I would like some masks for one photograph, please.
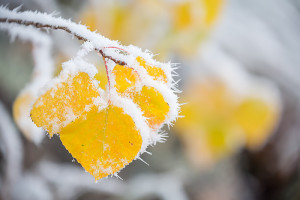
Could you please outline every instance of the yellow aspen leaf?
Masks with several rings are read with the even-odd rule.
[[[100,96],[96,87],[87,73],[81,72],[74,76],[68,76],[66,80],[59,84],[57,84],[57,88],[53,88],[49,90],[36,101],[31,112],[31,116],[34,122],[48,131],[51,137],[55,133],[59,133],[62,143],[77,161],[90,173],[94,176],[96,180],[100,179],[109,175],[117,172],[131,162],[137,155],[141,149],[142,139],[139,131],[136,127],[135,123],[131,117],[124,113],[123,109],[116,106],[110,105],[107,107],[99,110],[99,106],[95,106],[95,99]]]
[[[125,36],[122,36],[123,32],[124,31],[120,31],[120,29],[122,30],[128,28],[125,26],[129,24],[126,24],[128,20],[128,14],[129,14],[127,10],[121,8],[123,7],[117,3],[116,3],[114,7],[113,7],[111,11],[113,15],[113,17],[111,25],[112,25],[111,29],[111,33],[110,35],[112,39],[117,39]]]
[[[208,146],[212,157],[217,160],[233,153],[237,150],[238,147],[242,146],[244,137],[242,135],[243,133],[237,128],[236,124],[229,119],[230,120],[218,119],[214,118],[208,123],[204,125],[204,127],[208,134],[205,135],[205,140],[207,143],[207,148]]]
[[[28,91],[23,91],[16,99],[14,102],[13,107],[13,116],[16,123],[18,127],[28,140],[30,140],[36,143],[37,144],[40,142],[43,137],[43,131],[35,126],[30,117],[30,110],[31,106],[35,99],[35,98],[30,91],[26,90]]]
[[[125,96],[132,98],[134,102],[140,107],[143,113],[143,116],[147,118],[147,121],[150,127],[155,130],[159,128],[163,123],[168,115],[169,109],[169,105],[165,102],[164,98],[155,88],[147,86],[143,86],[141,90],[137,91],[135,87],[138,81],[140,82],[137,72],[130,68],[125,66],[117,65],[113,68],[113,73],[115,76],[115,82],[116,82],[115,86],[118,92]],[[147,69],[151,74],[150,76],[154,78],[154,80],[162,80],[165,82],[167,81],[166,76],[164,72],[161,68],[153,67],[146,64],[145,60],[140,57],[138,57],[139,64]]]
[[[99,87],[104,90],[106,89],[106,84],[107,86],[108,81],[104,67],[102,66],[97,65],[96,68],[97,66],[98,73],[95,74],[94,79],[97,79],[95,80],[99,81]]]
[[[137,57],[136,59],[141,66],[144,67],[150,76],[153,77],[154,80],[163,81],[161,82],[167,83],[167,77],[165,73],[161,68],[154,66],[148,65],[145,60],[141,57]]]
[[[214,23],[220,12],[224,0],[202,0],[205,8],[205,16],[204,21],[206,26],[210,26]]]
[[[104,91],[100,81],[104,78],[99,73],[100,70],[95,68],[96,72],[91,73],[81,72],[75,72],[69,69],[64,69],[54,82],[54,86],[41,95],[34,104],[31,113],[31,117],[37,126],[42,127],[51,135],[58,133],[63,144],[72,155],[84,168],[98,180],[111,174],[115,174],[142,153],[143,153],[148,145],[157,142],[161,139],[157,131],[167,119],[173,119],[169,116],[170,106],[164,98],[164,96],[157,89],[158,85],[151,87],[144,84],[137,71],[129,67],[111,63],[112,70],[107,70],[108,75],[107,80],[111,86]],[[170,98],[177,99],[167,85],[162,83],[165,91]],[[177,117],[177,101],[172,101],[173,109],[173,118]],[[162,72],[156,76],[163,76],[166,72]],[[137,82],[142,87],[136,87]],[[150,83],[156,81],[149,79]],[[84,71],[86,68],[78,68]]]
[[[66,81],[65,81],[60,84],[58,84],[56,88],[52,88],[38,98],[38,100],[34,103],[33,108],[31,112],[31,117],[32,119],[38,127],[42,127],[47,130],[50,136],[56,133],[59,133],[61,129],[69,123],[74,120],[82,114],[88,111],[89,107],[93,105],[94,98],[98,98],[99,94],[96,87],[93,85],[92,81],[87,73],[82,72],[75,76],[76,77],[69,76]]]
[[[175,18],[175,27],[178,29],[187,28],[185,27],[189,26],[192,20],[191,11],[191,4],[189,2],[185,2],[175,7],[175,11],[176,15],[174,16]]]
[[[94,8],[89,8],[89,12],[85,12],[83,16],[82,14],[82,18],[85,23],[89,28],[90,30],[95,31],[96,31],[98,26],[97,17],[98,19],[97,13]]]
[[[125,3],[100,1],[91,5],[86,7],[81,14],[79,20],[86,24],[94,30],[101,30],[104,36],[120,41],[125,44],[138,44],[153,51],[159,52],[158,57],[165,60],[172,53],[178,53],[185,56],[194,55],[202,41],[206,38],[210,31],[212,26],[217,20],[221,12],[224,0],[200,0],[178,1],[172,1],[144,0],[142,1],[131,1]],[[163,31],[149,43],[148,38],[152,38],[153,31],[158,29]],[[166,21],[168,24],[166,27]]]
[[[113,74],[115,75],[115,86],[117,90],[117,92],[121,93],[128,92],[128,88],[129,89],[135,86],[136,83],[139,78],[137,72],[136,72],[131,68],[124,66],[120,65],[116,65],[113,70]]]
[[[135,41],[141,38],[142,35],[138,34],[133,35],[131,30],[139,30],[139,32],[146,32],[148,27],[147,20],[146,16],[142,15],[137,19],[136,15],[141,10],[136,8],[136,4],[121,4],[117,2],[112,2],[101,4],[104,2],[98,2],[96,6],[94,5],[90,5],[86,7],[80,17],[80,20],[94,31],[100,29],[103,35],[112,39],[122,41],[123,44],[131,44]]]
[[[28,92],[26,93],[24,93],[18,96],[14,103],[13,108],[13,114],[14,120],[17,122],[18,126],[21,122],[23,115],[24,115],[23,112],[27,112],[23,109],[27,107],[30,114],[30,104],[34,99],[32,95]],[[27,133],[26,129],[25,131],[24,129],[25,136],[30,138],[30,133]]]
[[[243,136],[232,120],[231,114],[234,107],[233,101],[230,101],[225,85],[217,81],[212,81],[208,82],[203,82],[192,85],[187,90],[183,100],[189,103],[183,106],[182,107],[182,115],[185,117],[178,120],[176,124],[177,132],[180,138],[184,143],[186,153],[196,167],[201,168],[208,167],[225,157],[236,151],[243,143]],[[192,145],[200,145],[194,147]]]
[[[143,112],[143,116],[145,116],[150,127],[155,130],[159,128],[165,120],[169,111],[169,105],[165,102],[164,98],[155,88],[147,86],[143,86],[143,87],[140,92],[133,93],[132,96],[134,103],[136,103],[140,107]]]
[[[41,127],[49,133],[50,139],[55,133],[59,136],[63,144],[72,155],[97,180],[109,175],[115,175],[128,164],[145,152],[148,146],[164,141],[165,134],[161,134],[158,130],[164,122],[169,125],[178,117],[179,109],[176,85],[172,79],[172,63],[161,63],[153,59],[153,54],[148,51],[143,51],[139,48],[132,45],[124,46],[117,41],[112,41],[95,32],[88,30],[86,26],[67,20],[43,13],[26,11],[22,12],[16,10],[10,11],[5,7],[1,8],[7,15],[7,23],[15,23],[22,26],[30,26],[30,33],[32,28],[47,28],[55,30],[63,30],[79,40],[84,41],[75,57],[65,63],[58,69],[59,75],[48,82],[52,75],[53,70],[47,69],[42,77],[40,73],[35,73],[40,78],[35,80],[32,89],[39,92],[34,93],[36,98],[29,115],[36,126]],[[95,66],[84,59],[91,51],[95,51],[103,58],[107,79],[107,86],[103,77]],[[35,58],[39,68],[53,62],[49,57],[51,40],[41,39],[45,41],[45,52],[42,47],[36,51],[43,52]],[[26,95],[16,102],[16,108],[24,102],[29,102]],[[121,14],[115,19],[124,25],[123,15]],[[41,41],[33,37],[33,41],[37,43]],[[135,57],[139,57],[140,66]],[[125,16],[128,12],[120,12]],[[16,109],[16,116],[20,115]],[[14,20],[19,18],[23,20]]]
[[[61,140],[64,145],[72,155],[84,168],[98,180],[109,175],[117,172],[131,162],[136,156],[141,149],[142,139],[139,132],[136,127],[134,122],[130,116],[125,114],[121,108],[111,105],[99,112],[97,107],[93,107],[91,111],[72,122],[62,129],[60,135]]]
[[[180,138],[184,141],[188,155],[192,160],[193,163],[201,164],[201,167],[210,165],[227,156],[237,151],[242,146],[246,145],[246,147],[252,150],[258,149],[265,143],[272,133],[278,121],[279,114],[278,105],[264,99],[258,94],[247,95],[243,94],[242,96],[230,90],[224,82],[212,79],[205,82],[199,82],[189,85],[189,89],[185,91],[184,101],[190,102],[182,107],[182,113],[185,117],[178,120],[176,125]],[[201,147],[190,147],[190,145],[201,145]],[[202,156],[192,157],[197,153]],[[202,140],[197,142],[193,140]],[[265,96],[268,91],[266,89]],[[199,152],[191,152],[195,150]]]
[[[258,98],[251,97],[247,99],[237,106],[235,113],[235,117],[237,122],[238,122],[245,132],[246,139],[246,143],[247,147],[253,150],[259,148],[269,136],[272,132],[278,120],[278,111],[271,106],[266,102]]]
[[[231,130],[232,134],[228,135],[228,132],[216,132],[210,136],[206,134],[205,130],[202,130],[201,127],[195,127],[191,126],[185,128],[185,134],[180,134],[180,140],[183,141],[186,155],[192,164],[196,167],[200,169],[210,167],[217,162],[217,160],[221,159],[235,152],[236,146],[232,146],[228,143],[230,138],[231,145],[239,144],[241,143],[241,139],[237,137],[231,137],[238,134],[235,130]]]

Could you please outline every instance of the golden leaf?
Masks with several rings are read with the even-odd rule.
[[[147,119],[147,121],[150,127],[155,130],[159,128],[162,125],[166,118],[169,111],[169,105],[165,102],[164,98],[155,88],[147,86],[144,86],[140,92],[136,92],[132,94],[133,101],[140,107],[144,114],[143,114]]]
[[[91,79],[87,73],[81,72],[78,75],[70,76],[64,81],[56,86],[58,88],[51,88],[36,101],[31,112],[32,119],[37,126],[41,126],[47,130],[51,136],[55,133],[59,133],[62,142],[66,148],[79,163],[98,180],[98,179],[117,172],[134,159],[140,150],[142,141],[139,131],[138,131],[132,118],[128,115],[124,114],[122,108],[111,105],[101,110],[94,105],[95,98],[99,97],[99,93],[93,84]]]
[[[42,130],[37,128],[32,121],[30,117],[30,112],[31,106],[35,99],[34,95],[28,90],[25,90],[18,96],[14,102],[13,107],[13,116],[16,123],[18,127],[28,140],[32,141],[36,144],[39,144],[42,139],[44,134]]]
[[[137,118],[125,113],[122,107],[115,105],[109,93],[112,88],[108,88],[105,94],[104,90],[103,79],[108,80],[99,73],[92,77],[83,71],[73,75],[62,72],[54,82],[54,86],[41,95],[34,104],[31,113],[31,117],[37,126],[42,127],[49,132],[50,136],[56,133],[60,135],[61,141],[66,148],[81,165],[98,180],[108,175],[116,173],[137,157],[142,147],[143,141],[141,129],[137,128],[136,122]],[[117,94],[124,99],[131,98],[133,103],[141,110],[148,123],[144,122],[146,127],[148,125],[149,130],[157,131],[167,118],[170,108],[164,99],[163,95],[158,92],[155,88],[148,86],[137,87],[137,83],[141,84],[140,78],[137,72],[128,66],[115,65],[110,75],[110,80],[114,80],[111,86],[116,90]],[[163,85],[167,80],[164,71],[160,68],[153,66],[147,65],[143,58],[139,58],[141,62],[141,67],[144,67],[151,77],[155,80],[160,80]],[[100,81],[99,85],[96,80]]]
[[[220,12],[222,5],[223,7],[224,0],[202,0],[203,4],[204,4],[205,10],[206,11],[204,21],[205,25],[209,27],[210,26],[214,23]]]
[[[139,106],[144,114],[142,115],[147,118],[147,121],[150,127],[154,130],[158,129],[165,120],[169,111],[169,105],[165,102],[164,98],[155,88],[147,86],[143,86],[140,91],[135,88],[138,81],[141,81],[138,76],[137,72],[130,68],[125,66],[117,65],[114,68],[113,73],[115,76],[115,80],[116,82],[115,86],[118,92],[125,96],[132,98],[134,102]],[[165,83],[167,82],[166,76],[163,70],[157,67],[148,65],[143,58],[137,56],[137,60],[141,66],[145,68],[149,75],[155,80],[159,80]]]
[[[205,82],[195,83],[189,85],[189,89],[187,89],[182,99],[189,104],[182,106],[182,113],[185,117],[177,121],[176,126],[180,137],[185,144],[188,155],[196,166],[201,167],[208,166],[233,153],[246,144],[246,147],[254,150],[262,146],[270,136],[278,120],[279,114],[277,106],[270,104],[259,96],[245,96],[242,98],[230,91],[226,84],[221,81],[215,80],[209,80]]]
[[[140,65],[141,66],[143,66],[146,70],[149,75],[155,80],[161,81],[165,83],[167,83],[167,79],[166,75],[163,70],[163,69],[160,68],[155,66],[152,66],[146,63],[146,61],[141,57],[137,57],[136,59]]]
[[[246,99],[238,105],[235,111],[234,116],[237,123],[241,126],[245,133],[246,140],[246,144],[249,149],[253,150],[257,149],[266,141],[276,125],[278,118],[278,110],[276,110],[276,107],[272,106],[258,98],[252,97]]]
[[[60,132],[62,128],[72,121],[73,121],[84,113],[88,112],[90,106],[94,105],[93,103],[93,99],[99,96],[97,89],[93,84],[90,78],[87,73],[82,72],[75,76],[76,77],[68,76],[67,80],[56,86],[56,88],[52,88],[38,98],[38,100],[34,103],[33,108],[31,112],[31,117],[34,122],[38,127],[42,127],[52,136],[56,133]]]
[[[130,89],[135,86],[136,83],[139,78],[137,72],[136,72],[131,68],[124,66],[120,65],[116,65],[113,70],[113,74],[115,75],[115,82],[116,82],[115,86],[118,92],[120,93],[129,92]]]
[[[100,179],[109,175],[117,172],[131,162],[136,156],[140,150],[142,142],[142,139],[136,127],[134,122],[130,116],[125,114],[121,108],[111,105],[100,111],[94,106],[91,110],[63,128],[60,134],[61,141],[72,155],[86,170],[94,176],[96,180]]]
[[[209,34],[212,26],[217,20],[221,12],[224,0],[200,0],[178,1],[172,1],[144,0],[142,1],[129,1],[125,3],[115,2],[103,3],[102,1],[86,7],[81,14],[80,19],[93,30],[101,30],[104,36],[120,41],[124,44],[134,44],[145,45],[143,47],[159,53],[158,57],[165,60],[171,53],[175,53],[183,55],[194,55],[203,39]],[[153,30],[160,30],[158,35],[149,43],[148,38],[153,37]]]

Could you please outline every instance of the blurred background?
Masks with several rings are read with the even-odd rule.
[[[65,33],[58,31],[50,31],[53,40],[49,55],[52,63],[37,59],[38,45],[16,39],[12,44],[6,31],[0,31],[0,199],[52,200],[125,199],[212,200],[300,200],[300,179],[299,175],[300,159],[300,67],[300,0],[126,0],[89,0],[85,1],[75,0],[0,0],[0,5],[6,5],[11,9],[23,4],[21,10],[35,10],[51,13],[85,24],[108,38],[119,41],[125,45],[132,44],[154,52],[158,61],[178,63],[178,87],[183,91],[180,95],[180,103],[187,103],[182,106],[181,113],[184,117],[179,119],[171,129],[165,128],[168,133],[167,142],[147,149],[153,154],[141,156],[150,166],[137,159],[118,174],[123,180],[113,177],[106,178],[95,183],[94,178],[82,169],[64,147],[56,135],[50,140],[45,133],[35,128],[28,117],[34,91],[30,90],[30,84],[41,76],[38,69],[42,67],[52,67],[53,77],[59,73],[62,62],[67,61],[75,55],[80,43]],[[95,61],[100,69],[102,64]]]

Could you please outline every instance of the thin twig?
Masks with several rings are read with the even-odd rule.
[[[49,28],[55,30],[63,30],[75,36],[76,38],[85,42],[89,40],[88,39],[81,36],[76,33],[72,32],[68,27],[62,26],[55,26],[47,24],[37,23],[38,22],[27,21],[16,19],[0,18],[0,23],[13,23],[22,25],[27,26],[33,26],[37,28]],[[113,61],[117,64],[122,65],[127,65],[127,63],[123,61],[118,60],[112,57],[105,54],[102,49],[95,48],[95,50],[99,52],[103,57],[109,59]]]

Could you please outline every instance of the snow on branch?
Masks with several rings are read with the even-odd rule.
[[[173,67],[171,63],[161,63],[152,58],[154,55],[148,50],[144,51],[137,47],[132,45],[126,46],[121,45],[118,41],[113,41],[99,34],[99,33],[90,31],[85,25],[75,23],[70,20],[71,19],[67,20],[60,17],[55,17],[51,14],[36,12],[29,11],[19,12],[19,7],[13,10],[10,10],[5,7],[1,6],[0,9],[0,23],[11,24],[16,24],[24,26],[32,26],[36,28],[42,28],[47,30],[51,29],[56,30],[61,30],[65,31],[69,33],[80,40],[90,43],[96,51],[97,51],[105,58],[112,61],[117,64],[122,65],[132,66],[136,64],[136,58],[141,57],[149,64],[162,68],[166,72],[166,76],[171,84],[173,82],[172,73],[175,69]]]
[[[25,26],[33,26],[37,28],[51,29],[56,30],[62,30],[67,32],[71,34],[80,40],[84,41],[88,41],[92,43],[96,50],[105,58],[112,60],[116,63],[122,65],[127,65],[126,61],[114,58],[109,53],[105,53],[105,47],[116,47],[120,49],[126,48],[121,45],[116,41],[112,41],[100,35],[95,32],[90,31],[85,25],[77,24],[69,20],[64,19],[60,17],[59,18],[55,17],[51,14],[30,11],[18,12],[19,9],[10,10],[2,6],[0,9],[0,23],[18,24]],[[138,54],[142,53],[138,48],[135,48],[135,51],[139,50]],[[129,52],[132,53],[136,52]]]
[[[14,24],[0,23],[0,30],[3,30],[9,33],[12,41],[18,38],[24,41],[28,41],[33,44],[33,48],[32,52],[35,65],[34,66],[34,74],[38,74],[38,76],[33,77],[33,82],[37,82],[34,88],[31,88],[32,91],[36,91],[43,83],[51,79],[54,69],[54,65],[52,57],[51,59],[51,54],[52,42],[50,37],[46,34],[40,31],[35,28],[31,27],[22,26]]]

